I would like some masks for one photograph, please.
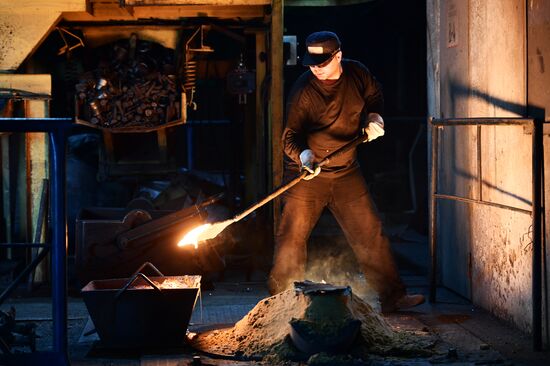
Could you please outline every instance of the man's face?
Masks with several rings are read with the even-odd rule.
[[[340,64],[341,56],[341,51],[339,51],[331,58],[323,63],[318,65],[310,66],[309,67],[312,72],[319,80],[323,80],[338,79],[341,74],[341,68]]]

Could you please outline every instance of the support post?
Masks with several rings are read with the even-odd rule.
[[[282,166],[283,156],[281,140],[283,125],[283,44],[283,10],[284,12],[283,0],[272,0],[271,30],[271,93],[270,130],[272,181],[269,188],[278,187],[282,181]],[[276,199],[273,203],[274,230],[278,225],[281,207],[280,199]]]
[[[532,146],[533,160],[532,171],[532,178],[533,182],[532,191],[532,224],[533,228],[532,267],[532,311],[533,349],[536,351],[542,351],[542,252],[541,248],[542,236],[542,183],[543,135],[542,130],[543,124],[541,119],[535,119],[533,123]]]

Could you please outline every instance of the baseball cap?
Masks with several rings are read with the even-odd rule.
[[[320,31],[310,34],[306,39],[306,52],[302,62],[304,66],[309,66],[321,64],[332,57],[340,50],[341,44],[339,38],[335,33],[328,31]]]

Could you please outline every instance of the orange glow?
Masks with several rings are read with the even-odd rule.
[[[213,226],[210,224],[205,224],[197,227],[193,229],[189,232],[179,241],[177,245],[181,247],[181,246],[194,245],[197,250],[198,247],[199,238],[203,232],[207,230],[210,226]]]
[[[209,223],[201,225],[193,229],[189,232],[178,242],[178,246],[194,245],[198,249],[198,243],[207,240],[215,238],[218,234],[235,221],[236,220],[227,220],[222,222],[211,224]]]

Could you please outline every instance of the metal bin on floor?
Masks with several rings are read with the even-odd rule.
[[[95,280],[88,283],[81,291],[83,298],[101,341],[101,345],[108,348],[125,348],[179,346],[183,345],[188,325],[197,299],[199,295],[201,276],[165,276],[149,263],[145,263],[131,278],[119,279]],[[148,277],[140,272],[147,265],[151,266],[160,276]]]

